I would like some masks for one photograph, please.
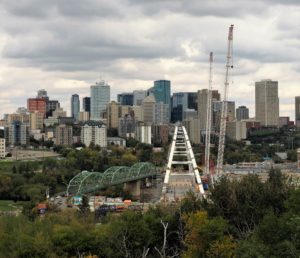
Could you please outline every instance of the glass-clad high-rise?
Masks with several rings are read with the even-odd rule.
[[[100,82],[95,84],[90,87],[91,103],[91,120],[101,120],[103,117],[103,113],[105,112],[107,105],[110,101],[110,86],[103,81]]]

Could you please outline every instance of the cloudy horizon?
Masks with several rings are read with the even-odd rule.
[[[300,52],[300,2],[295,0],[279,1],[280,0],[242,1],[218,0],[210,1],[154,0],[150,1],[128,0],[93,0],[81,1],[59,0],[22,0],[18,1],[2,0],[0,4],[0,20],[2,25],[0,31],[0,102],[1,106],[0,117],[5,113],[14,112],[18,107],[26,106],[27,98],[36,96],[38,89],[46,89],[50,98],[59,100],[63,108],[69,112],[71,95],[77,93],[80,97],[89,96],[90,85],[103,78],[111,87],[112,99],[116,99],[116,94],[137,89],[147,89],[152,86],[154,80],[169,79],[172,83],[172,92],[187,91],[195,91],[208,87],[208,59],[210,50],[214,52],[215,59],[214,64],[213,87],[223,93],[228,27],[234,23],[233,49],[234,69],[229,92],[229,99],[236,101],[236,106],[245,105],[249,107],[251,116],[254,116],[254,82],[264,79],[271,79],[279,82],[280,116],[290,116],[294,121],[294,97],[300,94],[300,64],[298,59]]]

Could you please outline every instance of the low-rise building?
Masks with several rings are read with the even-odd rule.
[[[300,148],[298,148],[297,151],[297,166],[299,173],[300,171]]]
[[[0,158],[5,158],[6,154],[6,143],[5,138],[0,138]]]
[[[126,147],[126,140],[122,138],[118,137],[107,137],[107,145],[117,145],[121,147]]]
[[[242,140],[247,139],[249,131],[249,130],[253,129],[257,129],[260,128],[260,122],[255,120],[247,119],[248,120],[232,121],[228,122],[227,125],[226,135],[231,139],[239,141]]]

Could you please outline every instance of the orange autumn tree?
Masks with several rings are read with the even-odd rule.
[[[218,217],[210,219],[205,211],[199,211],[193,214],[189,214],[184,217],[186,234],[185,237],[185,244],[187,248],[182,257],[189,258],[212,257],[235,257],[235,251],[236,245],[234,242],[232,237],[227,233],[228,229],[228,223],[223,219]]]

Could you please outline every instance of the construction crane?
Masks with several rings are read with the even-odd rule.
[[[233,68],[232,59],[232,51],[233,33],[233,29],[234,25],[229,26],[228,41],[227,57],[226,66],[225,80],[224,87],[224,95],[222,105],[220,123],[219,141],[218,150],[217,166],[216,171],[216,175],[217,177],[221,176],[221,175],[223,171],[223,160],[224,156],[225,140],[226,129],[227,119],[227,99],[229,84],[229,70]]]
[[[210,144],[212,117],[212,74],[213,56],[213,52],[210,52],[209,61],[209,84],[207,96],[207,110],[206,125],[205,144],[205,168],[204,173],[210,180],[211,185],[213,186],[213,178],[210,172]]]

